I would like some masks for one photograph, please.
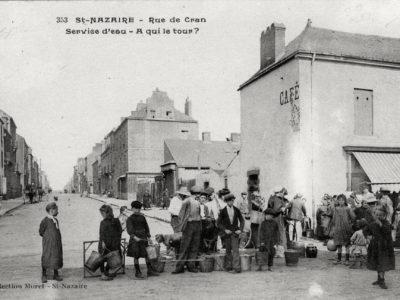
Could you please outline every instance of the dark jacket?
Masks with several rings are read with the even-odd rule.
[[[100,253],[103,253],[106,249],[106,253],[110,252],[108,251],[120,250],[120,242],[122,232],[122,228],[120,222],[118,218],[114,218],[112,219],[106,219],[102,220],[100,224],[99,241],[99,246],[98,248]],[[104,242],[107,249],[102,248],[102,242]]]
[[[147,221],[144,215],[134,213],[128,218],[126,224],[127,228],[127,232],[130,236],[132,240],[133,235],[141,239],[146,240],[151,236]]]
[[[271,219],[272,220],[264,220],[261,224],[259,228],[257,242],[258,240],[258,247],[262,244],[264,244],[268,251],[268,252],[273,253],[274,249],[274,244],[275,246],[278,242],[280,238],[279,230],[279,226],[277,222],[275,220]]]
[[[234,233],[237,229],[243,231],[244,225],[244,219],[240,211],[237,207],[233,206],[234,211],[233,222],[231,223],[230,221],[228,212],[227,207],[223,208],[220,212],[219,219],[218,217],[217,225],[220,230],[222,235],[226,234],[225,233],[226,228]]]

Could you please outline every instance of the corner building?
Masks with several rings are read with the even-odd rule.
[[[285,25],[274,23],[261,34],[260,45],[260,70],[239,88],[241,99],[241,173],[258,177],[262,194],[268,195],[276,184],[286,186],[291,195],[300,192],[306,195],[308,214],[314,213],[324,193],[337,194],[346,191],[360,191],[366,187],[373,191],[383,186],[395,191],[400,189],[400,127],[396,119],[400,112],[399,90],[400,82],[400,51],[400,39],[349,33],[313,27],[310,20],[304,30],[289,44],[285,45]]]
[[[185,114],[175,109],[173,100],[168,97],[167,93],[157,89],[153,92],[151,97],[146,99],[146,103],[141,102],[137,104],[137,110],[131,112],[131,115],[122,119],[120,125],[113,131],[114,141],[113,150],[114,170],[113,179],[114,191],[117,191],[117,196],[122,199],[140,199],[141,196],[138,187],[140,184],[153,183],[156,176],[162,175],[160,166],[164,161],[164,139],[198,139],[198,122],[192,118],[191,111],[191,102],[187,99],[185,105]]]

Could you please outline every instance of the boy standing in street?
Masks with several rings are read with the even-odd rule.
[[[272,271],[273,262],[273,258],[275,254],[275,248],[274,246],[278,244],[280,234],[279,229],[279,225],[274,219],[275,214],[273,209],[269,208],[264,211],[265,216],[265,220],[261,224],[259,228],[258,237],[258,247],[260,252],[268,252],[268,271]],[[259,271],[261,271],[261,265],[259,265]]]
[[[47,283],[47,275],[46,273],[47,269],[54,269],[53,279],[57,281],[62,281],[62,279],[59,275],[58,270],[63,267],[63,254],[61,236],[59,225],[58,221],[56,217],[58,214],[58,208],[55,202],[51,202],[46,207],[46,211],[48,215],[41,221],[39,229],[39,233],[42,238],[42,245],[43,249],[41,261],[42,263],[42,283]]]
[[[225,240],[226,246],[226,258],[230,260],[232,257],[232,268],[236,273],[240,273],[241,271],[239,252],[239,236],[243,230],[244,226],[244,219],[239,209],[233,205],[235,197],[233,194],[229,194],[224,197],[224,200],[227,204],[227,206],[221,210],[217,223],[218,227],[221,231]],[[233,251],[233,257],[231,256]]]

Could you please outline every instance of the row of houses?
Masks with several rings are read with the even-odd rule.
[[[21,197],[25,189],[30,186],[41,187],[48,191],[50,185],[46,174],[41,168],[40,160],[33,155],[32,149],[27,143],[24,137],[17,134],[17,127],[12,117],[0,109],[0,150],[1,154],[0,159],[0,200],[10,199],[14,198]]]
[[[146,190],[152,194],[155,201],[161,198],[163,194],[169,196],[182,186],[190,187],[197,182],[205,186],[213,185],[217,188],[228,186],[233,180],[228,171],[238,164],[233,163],[238,156],[240,144],[240,134],[234,134],[226,141],[211,141],[211,132],[204,132],[200,141],[199,136],[198,121],[192,117],[192,102],[186,98],[184,112],[177,110],[174,106],[174,101],[168,97],[166,92],[156,89],[146,101],[138,103],[135,111],[131,111],[130,115],[122,118],[119,125],[106,134],[103,140],[95,144],[91,153],[85,157],[79,158],[73,169],[73,175],[64,189],[81,193],[85,192],[97,194],[105,194],[122,199],[140,199]]]
[[[337,194],[347,191],[359,192],[367,187],[371,192],[384,188],[398,193],[400,188],[400,125],[396,120],[400,114],[400,51],[400,39],[344,32],[316,27],[309,20],[300,34],[287,44],[285,37],[286,28],[283,24],[273,23],[260,34],[260,65],[256,73],[239,87],[240,99],[241,136],[232,136],[229,142],[212,142],[206,132],[201,140],[197,140],[198,123],[191,118],[189,100],[186,104],[184,115],[174,109],[164,93],[156,90],[146,104],[140,103],[136,112],[122,121],[120,126],[107,135],[94,164],[99,175],[92,182],[97,193],[109,189],[124,198],[136,195],[141,182],[153,178],[159,178],[168,192],[176,190],[177,186],[202,181],[204,185],[210,184],[211,179],[222,178],[223,185],[242,190],[256,184],[267,198],[276,185],[286,186],[290,194],[301,193],[308,199],[306,208],[314,213],[324,193]]]

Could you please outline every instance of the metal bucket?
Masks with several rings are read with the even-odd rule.
[[[300,258],[304,258],[306,253],[305,244],[302,242],[298,242],[294,241],[290,243],[289,248],[290,249],[297,250],[299,252],[299,256]]]
[[[241,270],[242,271],[250,271],[251,269],[252,258],[251,256],[247,254],[244,254],[240,256]]]
[[[268,252],[265,251],[265,252],[256,251],[255,253],[255,257],[256,265],[260,266],[267,265],[268,261]]]
[[[103,256],[99,253],[93,250],[91,254],[85,263],[85,267],[91,271],[94,272],[97,270],[104,261],[104,260]]]
[[[287,249],[289,250],[285,251],[285,261],[287,266],[297,266],[299,259],[299,251],[297,250],[291,249]]]
[[[214,257],[212,256],[206,256],[205,255],[204,260],[199,261],[200,272],[212,272],[214,269]]]
[[[226,254],[218,254],[214,255],[214,271],[224,271],[225,255]]]
[[[157,272],[160,273],[164,272],[165,264],[167,262],[163,261],[159,261],[161,260],[165,260],[165,259],[163,256],[161,259],[156,261],[152,261],[151,264],[152,268]]]
[[[111,273],[115,272],[118,269],[122,266],[122,258],[120,254],[120,251],[116,250],[114,251],[113,251],[104,256],[106,258],[108,267],[109,267]]]
[[[160,245],[158,244],[154,244],[156,245],[148,245],[146,248],[146,250],[148,257],[149,260],[157,260],[160,255]]]

